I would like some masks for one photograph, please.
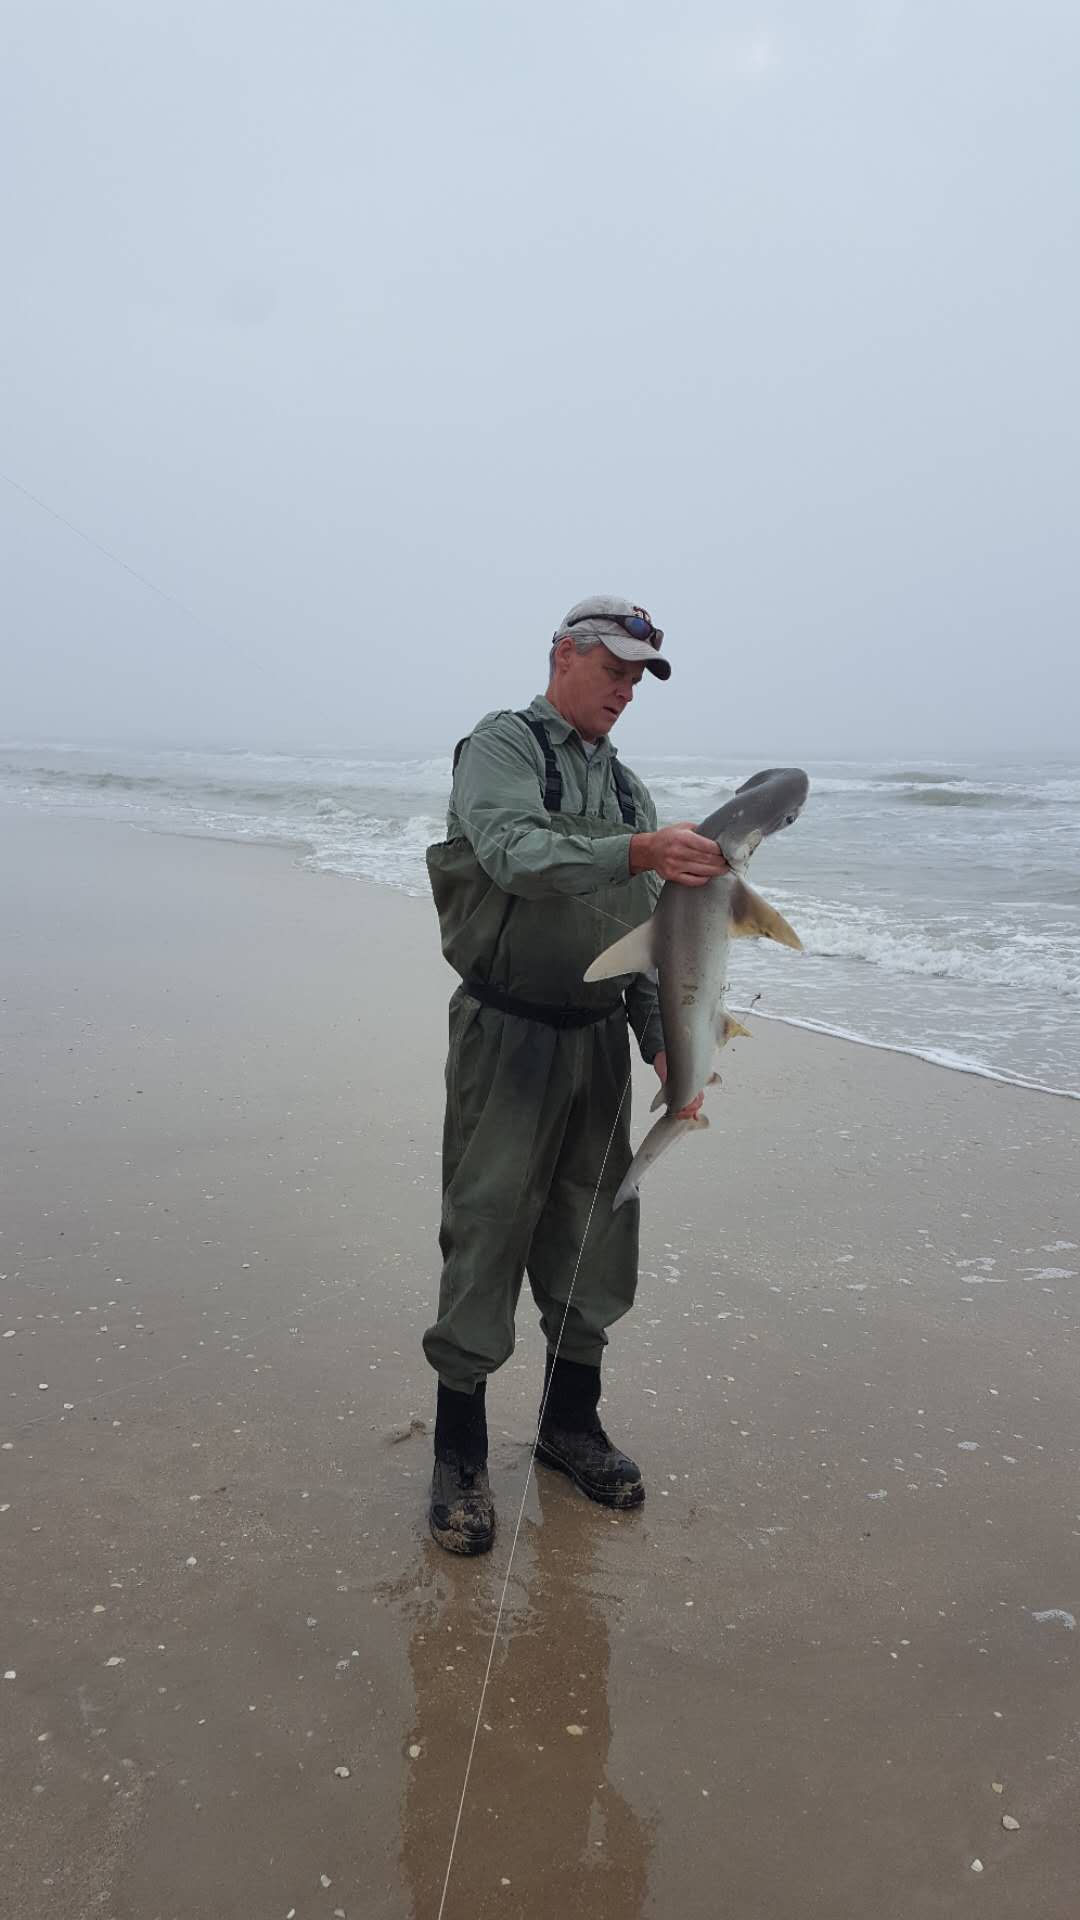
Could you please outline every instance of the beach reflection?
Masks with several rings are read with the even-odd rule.
[[[609,1517],[541,1474],[522,1527],[454,1856],[443,1920],[470,1920],[490,1914],[505,1920],[535,1920],[576,1912],[595,1920],[633,1920],[644,1911],[652,1833],[608,1779],[610,1745],[608,1601],[594,1593],[598,1541]],[[432,1545],[422,1566],[409,1652],[416,1704],[414,1726],[409,1735],[401,1862],[415,1920],[436,1920],[513,1525],[511,1514],[486,1565],[453,1562]]]

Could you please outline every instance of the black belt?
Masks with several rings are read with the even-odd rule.
[[[603,1022],[624,1009],[621,1000],[608,1007],[588,1009],[533,1003],[518,999],[476,979],[468,978],[463,983],[466,993],[483,1004],[515,1017],[538,1022],[559,1029],[571,1029],[587,1027]]]

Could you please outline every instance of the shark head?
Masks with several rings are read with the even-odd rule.
[[[809,778],[800,768],[762,770],[744,783],[733,797],[703,822],[698,831],[718,843],[730,866],[737,872],[741,872],[762,840],[790,825],[798,818],[809,792]]]

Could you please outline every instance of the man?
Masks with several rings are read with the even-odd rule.
[[[524,712],[489,713],[457,750],[446,841],[427,852],[444,953],[463,981],[451,999],[440,1243],[444,1260],[437,1317],[423,1344],[439,1381],[429,1525],[438,1544],[460,1554],[489,1549],[496,1521],[487,1474],[486,1379],[513,1351],[515,1308],[526,1270],[549,1347],[537,1459],[568,1474],[591,1499],[615,1507],[637,1507],[645,1496],[639,1467],[609,1440],[598,1418],[606,1329],[633,1304],[637,1281],[638,1202],[612,1212],[611,1200],[629,1165],[629,1020],[644,1058],[666,1079],[656,987],[640,974],[585,986],[585,968],[620,932],[650,916],[664,879],[701,887],[726,868],[718,847],[685,823],[660,830],[649,791],[617,758],[609,736],[646,672],[664,682],[672,669],[660,652],[663,635],[643,609],[621,598],[600,595],[574,605],[552,638],[549,689]]]

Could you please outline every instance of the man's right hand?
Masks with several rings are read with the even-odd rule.
[[[730,869],[716,842],[699,834],[691,822],[666,827],[655,832],[633,835],[630,845],[630,869],[632,874],[655,870],[663,879],[689,886],[702,886]]]

